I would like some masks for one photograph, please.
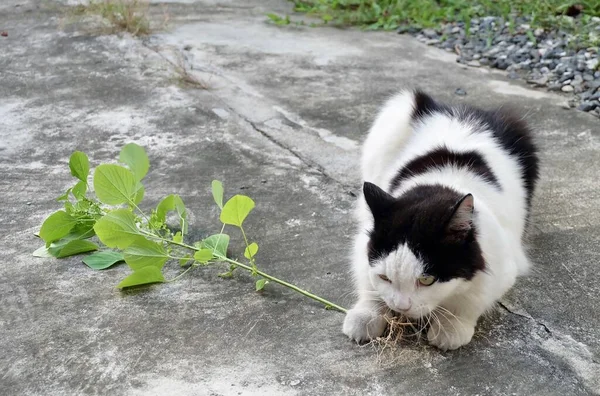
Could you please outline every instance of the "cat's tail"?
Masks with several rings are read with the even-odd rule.
[[[386,182],[386,173],[390,171],[395,161],[404,147],[412,132],[411,121],[415,106],[415,92],[411,90],[403,90],[388,100],[377,116],[368,134],[363,146],[361,165],[363,180],[375,183],[385,190],[389,187],[381,184]]]

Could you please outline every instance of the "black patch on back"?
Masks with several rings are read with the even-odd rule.
[[[524,187],[527,195],[527,209],[529,212],[536,183],[539,178],[539,161],[537,155],[538,151],[534,143],[531,131],[523,120],[512,111],[505,109],[501,109],[488,111],[466,105],[451,106],[438,102],[423,92],[416,90],[415,94],[415,105],[412,116],[413,122],[417,122],[434,113],[442,113],[463,120],[479,122],[482,130],[491,130],[494,137],[503,149],[518,162]]]
[[[470,151],[458,153],[450,150],[445,147],[440,147],[423,155],[413,159],[402,168],[400,170],[391,182],[390,191],[396,189],[405,180],[417,175],[425,173],[433,169],[449,166],[462,167],[466,168],[497,188],[502,189],[495,175],[481,155],[474,151]]]
[[[374,215],[374,227],[369,234],[368,253],[370,262],[388,255],[404,243],[425,263],[427,274],[433,275],[440,281],[448,281],[455,278],[463,278],[469,280],[479,271],[485,270],[485,264],[477,238],[477,231],[474,225],[467,231],[457,235],[447,227],[458,205],[464,196],[450,188],[439,185],[421,185],[409,190],[397,199],[370,183],[365,183],[365,197]],[[478,204],[475,200],[475,211]]]
[[[491,130],[495,138],[500,144],[510,155],[516,159],[521,169],[521,175],[527,195],[527,210],[530,211],[531,203],[536,184],[539,177],[539,160],[537,154],[538,151],[534,143],[531,131],[523,120],[508,110],[485,111],[479,109],[471,108],[470,110],[474,116],[483,121]]]

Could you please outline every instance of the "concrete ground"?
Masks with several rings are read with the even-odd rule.
[[[169,25],[164,30],[143,39],[87,34],[84,25],[60,27],[65,12],[56,1],[3,0],[0,6],[0,30],[9,34],[0,38],[0,228],[0,394],[7,395],[569,395],[600,394],[600,326],[598,273],[600,138],[597,118],[561,107],[566,98],[532,89],[509,80],[501,73],[463,68],[455,63],[453,56],[394,33],[289,26],[281,28],[266,22],[266,12],[290,13],[291,4],[283,0],[194,0],[168,4]],[[481,321],[472,344],[448,354],[409,341],[392,352],[354,345],[341,332],[342,316],[278,285],[269,285],[263,294],[254,293],[253,280],[242,272],[230,281],[215,277],[221,268],[199,270],[177,282],[133,292],[120,292],[114,287],[129,271],[125,264],[99,273],[84,266],[78,257],[61,260],[33,258],[30,253],[42,244],[33,234],[47,215],[60,207],[53,199],[73,183],[67,164],[72,150],[87,151],[94,165],[115,159],[121,146],[130,140],[146,146],[153,166],[147,178],[145,208],[151,208],[164,194],[180,193],[189,208],[192,235],[197,238],[219,229],[208,186],[213,178],[223,180],[228,196],[241,192],[252,196],[258,205],[248,221],[248,232],[261,246],[258,263],[262,268],[349,308],[353,301],[347,259],[353,226],[350,210],[360,185],[356,166],[360,143],[379,104],[396,89],[418,85],[441,99],[490,107],[509,103],[521,109],[537,133],[544,167],[534,207],[531,249],[535,270],[517,283],[496,311]],[[180,87],[168,60],[180,59],[210,86],[210,90]],[[154,16],[162,15],[164,3],[151,6]],[[468,91],[467,97],[454,96],[457,87]]]

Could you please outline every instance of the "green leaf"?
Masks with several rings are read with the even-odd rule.
[[[64,193],[55,199],[58,201],[67,201],[70,193],[71,193],[72,189],[73,188],[68,188],[65,193]]]
[[[54,257],[48,250],[49,249],[45,247],[47,246],[42,246],[34,251],[32,255],[35,257],[45,258]]]
[[[59,240],[52,243],[50,245],[47,249],[48,253],[55,257],[65,257],[61,256],[61,252],[66,245],[75,240],[81,240],[93,237],[95,233],[91,225],[87,224],[77,224],[69,233],[69,234]]]
[[[169,258],[166,250],[161,244],[144,239],[138,239],[130,245],[124,250],[124,258],[129,267],[134,270],[134,271],[147,266],[153,266],[161,269]]]
[[[192,256],[188,254],[189,255],[186,255],[182,258],[179,261],[180,266],[182,266],[182,267],[189,263],[192,259]]]
[[[49,216],[43,223],[39,233],[40,237],[46,242],[46,246],[48,246],[53,242],[67,235],[76,224],[77,220],[65,212],[63,211],[57,211]]]
[[[165,280],[160,268],[153,266],[148,266],[139,269],[135,271],[130,275],[120,282],[117,287],[121,289],[127,287],[135,286],[153,283],[164,282]]]
[[[91,268],[96,270],[100,270],[108,268],[117,263],[124,260],[124,256],[120,252],[108,251],[102,251],[86,256],[82,261]]]
[[[136,192],[133,200],[136,205],[139,205],[143,199],[145,194],[145,189],[143,185],[141,182],[138,182],[136,186]]]
[[[105,215],[96,222],[93,228],[103,244],[114,249],[116,247],[122,250],[126,248],[135,241],[144,237],[135,222],[135,216],[127,209],[117,209]]]
[[[216,256],[227,257],[227,250],[229,243],[230,239],[229,235],[225,234],[216,234],[210,236],[206,238],[200,243],[200,247],[203,248],[209,249],[214,253],[212,254]]]
[[[85,195],[87,191],[87,183],[83,181],[79,181],[71,190],[76,199],[80,199],[85,196]]]
[[[201,249],[197,251],[196,251],[194,255],[194,259],[197,261],[201,263],[206,263],[211,260],[213,256],[212,251],[213,250],[207,249]]]
[[[256,281],[256,291],[260,291],[270,282],[266,279],[262,278]]]
[[[255,256],[258,251],[258,247],[257,243],[253,242],[248,246],[246,248],[244,254],[245,257],[250,260],[251,259]]]
[[[123,147],[119,155],[119,161],[126,164],[130,168],[134,175],[136,181],[141,181],[147,173],[149,169],[150,164],[146,153],[144,149],[140,146],[134,143],[129,143]]]
[[[89,172],[89,162],[88,158],[86,154],[80,151],[75,151],[71,156],[69,161],[69,165],[72,175],[81,181],[87,184],[87,179]]]
[[[173,237],[173,241],[175,242],[182,243],[183,241],[183,237],[181,233],[181,232],[178,231]]]
[[[241,227],[245,219],[255,206],[254,201],[249,197],[242,195],[236,195],[229,200],[223,207],[220,217],[222,223]]]
[[[86,240],[71,240],[58,251],[56,255],[57,258],[61,258],[78,254],[96,250],[98,249],[98,246],[94,243],[90,241]]]
[[[132,172],[122,166],[110,164],[102,164],[97,167],[94,174],[94,187],[96,195],[101,202],[110,205],[117,205],[132,202],[137,192],[137,182]]]
[[[167,213],[171,211],[176,211],[180,219],[180,224],[182,235],[187,233],[187,211],[183,202],[179,195],[172,194],[164,198],[158,205],[156,209],[156,213],[157,219],[161,222],[165,223]]]
[[[222,208],[223,210],[223,197],[224,191],[223,186],[221,182],[217,180],[213,180],[212,183],[212,194],[215,202],[221,210]]]

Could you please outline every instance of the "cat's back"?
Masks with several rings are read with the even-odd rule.
[[[405,91],[390,100],[378,117],[365,143],[363,154],[363,180],[377,183],[388,192],[397,195],[418,184],[440,184],[473,194],[481,199],[488,201],[508,223],[515,217],[524,218],[529,210],[532,194],[538,175],[538,161],[530,130],[522,120],[505,110],[487,111],[467,106],[450,106],[437,101],[421,91]]]

